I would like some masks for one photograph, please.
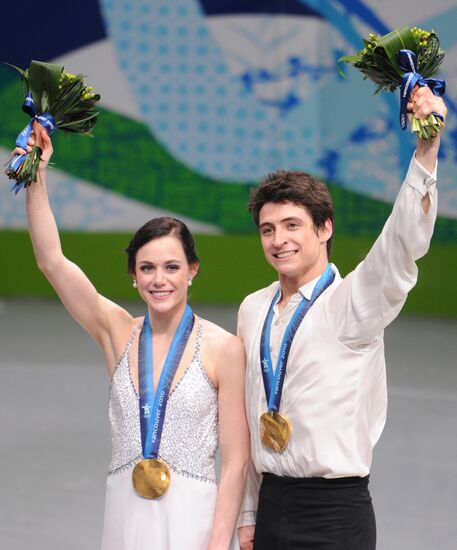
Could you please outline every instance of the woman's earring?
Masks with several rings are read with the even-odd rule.
[[[188,281],[188,285],[189,287],[192,286],[192,281],[191,277]]]
[[[137,288],[137,282],[135,279],[132,284],[133,288]]]

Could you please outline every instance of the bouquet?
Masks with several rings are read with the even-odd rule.
[[[40,123],[47,131],[50,136],[55,129],[81,134],[90,135],[97,121],[98,112],[94,109],[96,102],[100,100],[100,95],[92,92],[92,87],[86,85],[82,74],[75,75],[65,72],[64,68],[56,65],[37,61],[32,61],[28,69],[24,70],[13,66],[21,75],[24,83],[26,97],[22,109],[31,117],[31,121],[17,137],[16,146],[26,149],[28,139],[33,130],[33,124]],[[29,154],[16,155],[7,163],[5,171],[9,178],[16,181],[12,189],[17,193],[22,187],[28,187],[36,178],[42,152],[39,146],[35,145]]]
[[[407,104],[411,92],[416,85],[423,86],[429,86],[434,94],[440,96],[445,93],[445,81],[430,78],[435,75],[444,58],[445,52],[441,49],[438,35],[434,31],[428,32],[418,28],[403,27],[383,36],[370,34],[368,38],[363,40],[364,48],[360,50],[356,56],[343,56],[337,62],[346,62],[352,65],[364,74],[364,78],[373,81],[377,86],[375,94],[381,91],[395,91],[399,86],[401,99],[400,112],[400,123],[403,130],[407,127]],[[417,133],[420,138],[426,140],[436,136],[444,124],[442,117],[435,112],[423,120],[416,118],[413,113],[411,120],[411,131]]]

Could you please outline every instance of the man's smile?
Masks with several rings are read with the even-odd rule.
[[[281,252],[275,253],[273,253],[273,257],[278,258],[276,259],[281,259],[290,257],[294,255],[299,251],[297,250],[290,250]]]

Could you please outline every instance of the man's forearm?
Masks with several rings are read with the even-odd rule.
[[[419,139],[417,142],[416,155],[416,159],[419,163],[425,169],[431,174],[434,170],[436,165],[440,143],[440,135],[427,141],[421,140]]]

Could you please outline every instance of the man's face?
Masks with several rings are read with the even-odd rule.
[[[259,214],[259,228],[262,245],[266,259],[276,270],[280,276],[303,280],[302,285],[320,275],[325,268],[328,262],[326,243],[332,233],[332,221],[327,220],[324,228],[317,229],[308,211],[302,206],[291,202],[275,203],[265,203]]]

